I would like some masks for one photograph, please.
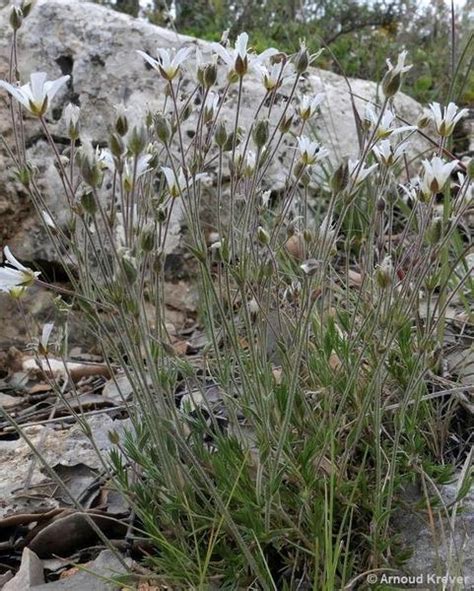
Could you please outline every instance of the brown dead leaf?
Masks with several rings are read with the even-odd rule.
[[[28,394],[35,394],[39,393],[48,392],[52,390],[52,386],[48,384],[44,383],[38,383],[40,384],[35,384],[29,388],[28,392],[30,393]]]
[[[293,257],[299,261],[303,260],[305,256],[305,243],[303,235],[301,233],[297,233],[292,236],[287,240],[285,244],[285,248],[289,255]]]

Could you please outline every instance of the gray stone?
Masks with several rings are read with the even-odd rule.
[[[123,565],[115,555],[109,550],[103,550],[93,562],[84,567],[88,570],[79,571],[78,573],[47,584],[43,584],[32,587],[31,591],[117,591],[122,587],[109,580],[118,575],[126,573],[126,570]]]
[[[27,548],[24,548],[22,555],[21,565],[19,570],[16,575],[3,586],[3,591],[30,591],[34,586],[44,584],[44,578],[42,561],[38,558],[36,554]]]
[[[406,491],[406,499],[408,505],[412,505],[414,509],[405,511],[396,521],[396,525],[407,545],[413,548],[413,555],[403,569],[413,575],[423,575],[428,582],[428,575],[459,577],[463,579],[462,585],[450,584],[445,588],[462,590],[474,588],[474,486],[458,504],[457,513],[454,506],[458,492],[458,482],[447,485],[439,486],[440,506],[432,509],[434,528],[430,526],[428,515],[419,508],[423,506],[422,495],[417,491]]]

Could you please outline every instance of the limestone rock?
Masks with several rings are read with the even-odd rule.
[[[70,100],[81,105],[82,132],[94,142],[103,142],[108,135],[115,113],[114,106],[122,102],[127,108],[131,119],[136,115],[143,116],[147,109],[158,110],[164,101],[164,84],[135,51],[139,49],[154,53],[156,47],[199,46],[204,54],[209,51],[209,44],[150,24],[92,3],[76,0],[40,0],[19,31],[19,56],[21,79],[26,81],[32,71],[45,71],[53,79],[65,74],[72,76],[68,86],[62,88],[48,114],[51,131],[60,144],[67,145],[64,122],[62,118],[63,109]],[[8,243],[20,258],[26,261],[36,260],[55,261],[56,256],[39,225],[29,199],[13,180],[5,153],[0,152],[0,244]],[[357,137],[348,85],[344,78],[334,73],[313,69],[300,88],[300,93],[326,92],[327,98],[314,130],[320,141],[329,148],[334,158],[354,154],[357,150]],[[66,214],[62,202],[61,184],[53,164],[51,151],[44,140],[37,121],[29,118],[26,127],[27,157],[38,167],[40,174],[39,183],[58,222],[64,222]],[[8,24],[9,2],[0,0],[0,52],[0,79],[7,79],[11,32]],[[242,127],[249,127],[256,106],[263,96],[262,86],[255,76],[248,76],[241,120]],[[355,103],[362,114],[365,99],[375,100],[379,94],[376,83],[360,80],[350,80]],[[398,113],[413,123],[420,111],[419,103],[400,93],[395,102]],[[180,245],[180,210],[176,209],[167,249],[170,253]],[[274,190],[282,187],[285,169],[277,161],[269,173],[268,183]],[[0,103],[0,131],[8,139],[12,138],[7,105],[2,99]],[[237,87],[230,90],[230,99],[223,112],[224,117],[232,120],[231,110],[237,99]],[[184,80],[183,90],[191,87],[191,80]],[[418,151],[422,145],[414,141],[414,150]]]

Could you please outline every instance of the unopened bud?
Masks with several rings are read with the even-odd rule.
[[[428,227],[426,233],[426,237],[429,244],[433,245],[439,243],[443,235],[443,221],[441,217],[435,217],[431,223]]]
[[[202,78],[202,85],[207,89],[212,87],[216,83],[217,77],[217,65],[214,63],[206,65],[203,69]]]
[[[284,134],[288,133],[291,128],[293,121],[294,117],[292,113],[291,115],[285,115],[282,119],[280,123],[279,128],[280,133]]]
[[[299,51],[296,55],[294,63],[295,69],[298,74],[302,74],[306,72],[309,66],[310,62],[310,56],[308,51],[304,43],[302,43]]]
[[[134,127],[131,134],[128,144],[128,148],[131,154],[136,155],[140,155],[144,150],[147,144],[147,136],[146,131],[144,127]]]
[[[330,184],[333,191],[336,193],[343,191],[347,187],[349,180],[349,169],[347,161],[343,161],[334,172],[331,178]]]
[[[95,197],[92,191],[89,191],[82,194],[80,199],[81,205],[84,211],[90,215],[94,215],[97,210],[97,205]]]
[[[37,0],[24,0],[21,4],[21,10],[23,17],[24,18],[28,18],[27,17],[30,13],[36,1]]]
[[[228,137],[226,128],[225,123],[221,121],[217,124],[215,134],[215,141],[218,146],[222,148],[224,147],[227,141]]]
[[[257,237],[260,244],[264,245],[268,245],[270,241],[270,236],[266,230],[263,227],[259,226],[257,230]]]
[[[153,226],[149,225],[149,226],[145,227],[141,235],[140,240],[140,245],[143,252],[150,252],[153,250],[155,242],[155,232]]]
[[[473,180],[474,178],[474,158],[471,158],[467,164],[466,169],[467,174],[469,178],[469,179]]]
[[[114,157],[119,158],[125,153],[125,146],[121,136],[117,133],[113,133],[110,138],[109,143],[110,151]]]
[[[390,98],[394,96],[399,90],[401,86],[401,73],[399,72],[389,70],[385,75],[382,82],[382,89],[384,94],[386,98]]]
[[[10,13],[10,25],[14,31],[18,30],[21,26],[23,21],[23,13],[21,9],[15,6],[13,6]]]
[[[264,147],[268,140],[269,136],[269,125],[268,120],[260,120],[256,122],[253,132],[253,139],[256,146],[260,149]]]
[[[125,114],[125,112],[120,112],[118,116],[117,117],[115,124],[115,129],[118,134],[123,137],[127,134],[129,126],[128,125],[128,120]]]
[[[165,145],[169,142],[171,135],[171,129],[168,121],[166,117],[160,113],[156,113],[154,120],[154,125],[157,136]]]

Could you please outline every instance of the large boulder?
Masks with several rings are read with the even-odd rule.
[[[106,139],[116,113],[114,105],[126,104],[131,117],[159,108],[164,99],[164,85],[155,72],[150,69],[135,51],[139,49],[154,53],[156,47],[170,47],[199,45],[204,53],[209,50],[209,44],[156,26],[100,6],[80,0],[40,0],[19,31],[19,58],[21,79],[26,81],[32,71],[46,71],[52,80],[66,73],[71,76],[70,82],[55,99],[53,108],[48,114],[53,135],[60,143],[67,144],[62,112],[69,100],[81,105],[84,133],[94,142],[102,142]],[[329,148],[333,159],[357,153],[358,146],[352,100],[362,114],[366,100],[377,100],[380,88],[375,83],[361,80],[347,80],[334,73],[313,69],[300,86],[299,94],[326,92],[327,99],[313,129],[321,142]],[[12,171],[5,153],[0,151],[0,245],[8,243],[20,258],[27,261],[56,261],[56,254],[45,238],[28,197],[12,179]],[[40,169],[40,184],[59,223],[66,217],[61,187],[50,149],[45,142],[37,121],[29,118],[26,128],[27,157]],[[0,79],[7,79],[11,36],[9,21],[10,6],[6,0],[0,0]],[[240,125],[249,128],[256,105],[263,96],[263,86],[255,76],[248,75]],[[420,112],[419,103],[400,93],[395,102],[398,113],[406,120],[414,122]],[[171,252],[178,248],[180,239],[180,209],[176,208],[174,224],[171,229],[167,250]],[[0,131],[7,139],[12,138],[7,102],[2,99],[0,103]],[[269,173],[269,188],[280,189],[286,172],[278,161]],[[225,114],[231,120],[231,110],[236,100],[237,90],[234,84]],[[414,140],[414,149],[420,151],[421,145]],[[188,67],[191,74],[194,63]]]

